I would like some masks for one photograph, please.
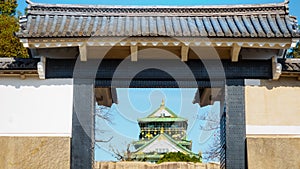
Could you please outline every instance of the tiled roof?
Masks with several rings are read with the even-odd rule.
[[[165,102],[166,101],[162,100],[160,107],[148,116],[148,118],[157,118],[166,117],[173,118],[177,118],[177,115],[169,109],[165,107]]]
[[[164,133],[156,135],[156,136],[152,139],[139,148],[137,149],[135,153],[142,152],[146,151],[144,152],[147,153],[152,152],[157,150],[154,149],[159,148],[162,146],[165,147],[169,146],[172,149],[169,151],[174,152],[178,152],[173,150],[176,150],[174,149],[180,150],[180,151],[191,155],[195,155],[192,151],[183,146],[177,142],[172,138],[166,134]],[[152,146],[150,145],[153,144]],[[151,150],[153,151],[148,151]]]
[[[289,58],[291,59],[278,59],[278,62],[281,63],[282,67],[282,71],[283,73],[286,72],[296,72],[300,73],[300,58],[293,58],[295,59]]]
[[[39,76],[38,67],[38,61],[39,63],[40,59],[29,58],[25,59],[21,58],[0,58],[0,77],[21,77],[19,78],[24,79],[27,77],[37,77]]]
[[[107,6],[85,5],[36,4],[29,1],[28,11],[26,18],[21,18],[20,22],[21,26],[21,30],[16,34],[20,37],[37,37],[41,38],[54,37],[80,37],[99,36],[108,37],[149,36],[156,37],[161,36],[184,37],[257,37],[263,38],[266,37],[299,37],[297,22],[294,17],[289,16],[287,2],[276,4],[252,5],[202,6]]]
[[[138,119],[138,122],[177,122],[186,121],[188,120],[180,117],[179,117],[173,112],[169,109],[165,107],[165,103],[163,99],[162,102],[159,108],[152,113],[148,116],[147,117]]]
[[[37,59],[29,58],[31,59],[15,58],[0,58],[0,71],[3,70],[37,70],[37,64],[40,60],[41,59]]]
[[[159,118],[144,118],[138,119],[138,122],[182,122],[187,121],[186,119],[178,117],[176,118],[164,117],[166,118],[161,118],[157,117]]]

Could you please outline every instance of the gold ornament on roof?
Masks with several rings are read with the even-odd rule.
[[[153,135],[149,133],[147,133],[146,136],[148,139],[153,137]]]
[[[162,127],[160,131],[161,134],[164,133],[164,128]]]
[[[165,107],[165,102],[163,98],[162,100],[160,108],[161,107]]]

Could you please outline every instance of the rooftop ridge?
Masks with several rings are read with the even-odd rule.
[[[297,21],[295,17],[289,16],[288,5],[289,1],[287,0],[281,3],[264,4],[230,5],[220,5],[216,6],[212,5],[202,6],[126,6],[104,5],[86,5],[46,4],[34,3],[29,0],[27,0],[28,5],[27,16],[20,19],[20,31],[15,34],[19,37],[36,38],[50,38],[55,37],[59,38],[88,37],[127,37],[131,36],[138,37],[180,37],[239,38],[288,38],[299,37],[299,33]]]
[[[173,117],[170,118],[178,118],[177,114],[175,113],[167,107],[165,106],[165,102],[163,98],[162,101],[159,108],[158,108],[149,115],[148,114],[147,118],[156,118],[158,117],[154,117],[154,114],[158,112],[156,111],[165,110],[173,116]]]
[[[160,137],[164,137],[165,138],[178,147],[184,151],[189,153],[194,154],[192,151],[186,148],[173,139],[171,137],[164,133],[160,133],[162,134],[159,134],[154,137],[145,144],[137,149],[135,152],[141,151],[143,149],[152,143]]]
[[[178,6],[152,5],[147,6],[135,5],[126,6],[122,5],[99,5],[59,4],[34,3],[29,0],[27,0],[28,6],[28,14],[45,13],[61,12],[82,14],[83,12],[87,14],[90,13],[99,13],[107,14],[128,14],[132,13],[137,14],[143,14],[168,13],[186,15],[186,13],[203,14],[221,14],[223,13],[227,15],[231,13],[238,14],[249,13],[247,14],[256,13],[254,14],[265,13],[288,14],[289,10],[288,5],[289,1],[287,0],[284,2],[279,3],[257,4],[251,4],[229,5],[193,5],[195,6],[187,5]]]

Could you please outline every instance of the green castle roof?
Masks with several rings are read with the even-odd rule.
[[[162,102],[159,108],[157,109],[152,113],[148,116],[147,117],[138,119],[138,122],[172,122],[187,121],[187,119],[180,117],[179,117],[172,111],[166,107],[165,108],[165,103],[163,99]]]
[[[147,142],[142,146],[137,149],[135,153],[141,152],[144,149],[156,140],[159,139],[167,140],[168,141],[178,148],[184,153],[194,155],[194,153],[190,150],[183,146],[178,142],[176,141],[172,138],[166,134],[164,133],[156,135],[154,138],[153,138]]]

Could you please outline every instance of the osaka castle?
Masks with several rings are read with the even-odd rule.
[[[188,125],[188,120],[184,118],[178,116],[173,112],[165,106],[164,100],[162,100],[160,107],[148,116],[144,118],[138,119],[138,124],[140,128],[139,140],[133,143],[136,150],[133,154],[132,157],[138,161],[142,161],[157,162],[165,154],[169,152],[181,152],[185,154],[193,156],[198,156],[191,151],[192,145],[192,141],[187,140],[187,135],[186,133]]]

